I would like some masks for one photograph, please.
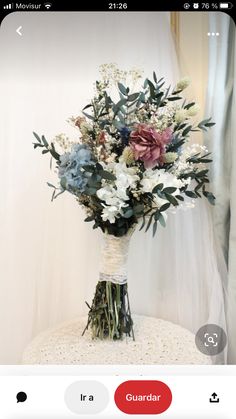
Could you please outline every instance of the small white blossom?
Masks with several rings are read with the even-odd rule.
[[[200,106],[198,104],[194,104],[196,105],[191,106],[188,110],[187,112],[189,117],[195,116],[200,110]]]
[[[176,86],[176,90],[181,90],[181,91],[185,89],[189,86],[190,82],[190,79],[187,77],[185,77],[179,81]]]
[[[133,163],[135,160],[134,153],[132,149],[128,146],[124,148],[122,155],[120,159],[120,161],[122,161],[127,164],[129,165]]]
[[[186,121],[186,119],[188,115],[188,111],[186,109],[182,108],[181,108],[177,110],[175,114],[175,118],[174,118],[176,123],[182,123],[185,119]]]
[[[147,169],[144,173],[143,179],[142,179],[140,183],[141,183],[142,191],[151,193],[154,187],[159,184],[163,182],[164,187],[176,187],[176,191],[172,194],[174,195],[178,195],[180,193],[179,189],[184,186],[184,182],[171,173],[165,171],[160,169],[153,170],[149,169]],[[169,202],[165,199],[161,198],[156,194],[154,196],[154,201],[157,206],[157,207],[161,207],[164,203]]]
[[[93,129],[92,125],[85,121],[86,122],[82,122],[80,126],[80,131],[82,135],[87,135],[89,131],[90,133]]]
[[[116,215],[117,216],[119,212],[116,206],[105,206],[103,210],[101,215],[104,222],[105,221],[109,221],[111,223],[115,223],[116,219]]]
[[[164,163],[172,163],[178,158],[178,154],[175,152],[168,152],[163,155],[163,159]]]
[[[62,154],[62,153],[66,153],[70,151],[74,142],[71,140],[69,138],[66,134],[62,133],[57,135],[56,135],[52,142],[57,150]]]
[[[188,159],[199,153],[204,153],[204,154],[208,153],[206,146],[203,146],[199,144],[193,144],[191,145],[183,148],[183,149],[178,159],[174,164],[172,170],[171,170],[177,177],[181,174],[187,173],[198,167],[198,168],[203,166],[202,162],[197,165],[188,161]]]

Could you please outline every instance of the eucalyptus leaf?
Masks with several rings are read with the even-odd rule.
[[[101,170],[99,173],[102,178],[104,179],[113,181],[116,180],[116,176],[108,171],[104,170]]]
[[[191,131],[192,127],[191,125],[189,126],[188,126],[184,129],[182,133],[183,137],[184,137]]]
[[[67,181],[65,177],[62,177],[60,181],[60,184],[63,189],[66,189],[67,183]]]
[[[160,224],[164,227],[166,226],[166,223],[163,215],[161,213],[159,219]]]
[[[126,104],[127,103],[127,99],[124,98],[122,99],[116,103],[113,107],[114,114],[116,115],[120,109],[120,107]]]
[[[185,195],[191,198],[196,198],[196,194],[192,191],[185,191]]]
[[[151,98],[154,99],[155,97],[155,87],[151,81],[149,80],[147,80],[148,86],[149,86],[150,94]]]
[[[209,202],[211,205],[215,205],[215,198],[213,194],[209,193],[207,196],[207,198]]]
[[[160,207],[159,211],[162,212],[166,211],[170,206],[170,203],[166,203],[164,204]]]
[[[188,103],[188,104],[184,106],[184,109],[188,109],[187,110],[191,108],[191,107],[195,105],[195,102],[190,102],[192,103]]]
[[[153,225],[153,238],[155,236],[157,229],[157,221],[155,221]]]
[[[211,205],[215,205],[215,196],[210,192],[204,190],[203,193],[203,194],[208,200]]]
[[[149,219],[146,227],[145,232],[147,232],[150,227],[150,226],[152,222],[153,216],[155,214],[152,214]]]
[[[141,92],[140,95],[139,100],[144,103],[146,102],[145,96],[144,92]]]
[[[93,106],[92,104],[90,104],[86,105],[83,109],[84,110],[89,108]]]
[[[118,82],[118,87],[121,93],[126,96],[127,94],[127,89],[126,88],[122,83]]]
[[[54,185],[48,182],[47,183],[48,186],[53,188],[56,189]]]
[[[162,77],[158,80],[157,84],[158,84],[163,81],[161,80],[164,80],[164,77]]]
[[[180,195],[175,195],[175,199],[176,198],[181,201],[184,201],[184,197]]]
[[[176,187],[167,187],[163,189],[162,192],[165,193],[171,194],[175,192],[177,189]]]
[[[164,185],[165,184],[161,183],[157,185],[153,188],[152,193],[157,193],[157,191],[162,189]]]
[[[136,100],[139,96],[139,93],[134,93],[128,96],[128,101],[132,102]]]
[[[164,194],[159,188],[156,192],[158,196],[162,199],[166,199],[166,194]]]
[[[210,171],[208,169],[204,169],[204,170],[197,172],[196,173],[197,177],[203,177]]]
[[[136,204],[138,205],[134,205],[133,209],[134,215],[141,215],[143,212],[144,208],[143,204]]]
[[[60,158],[59,152],[58,154],[56,151],[53,143],[51,143],[51,148],[49,150],[52,156],[53,157],[58,161]]]
[[[94,171],[94,166],[92,165],[83,165],[82,167],[86,172],[93,173]]]
[[[94,216],[89,216],[85,218],[84,221],[86,222],[90,222],[94,220]]]
[[[179,96],[175,96],[173,97],[168,97],[167,100],[170,101],[177,101],[183,98]]]
[[[129,208],[129,209],[125,211],[123,215],[125,218],[129,218],[133,216],[134,212],[132,208]]]
[[[42,137],[42,141],[46,148],[47,146],[48,148],[48,143],[44,135]]]
[[[145,224],[145,216],[143,216],[143,220],[139,230],[140,231],[144,228]]]
[[[165,195],[166,199],[173,205],[176,206],[180,205],[179,204],[176,198],[175,198],[170,194],[166,193]]]
[[[215,123],[206,123],[205,126],[207,127],[211,127],[215,125]]]
[[[91,115],[90,115],[87,113],[83,111],[83,114],[89,119],[93,121],[96,119]]]
[[[39,136],[36,132],[33,132],[33,134],[39,143],[41,143],[41,140]]]
[[[85,194],[91,195],[95,195],[97,190],[97,188],[89,187],[87,187],[85,191],[87,193]]]

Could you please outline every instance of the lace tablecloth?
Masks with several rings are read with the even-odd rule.
[[[130,338],[125,338],[121,341],[112,342],[108,341],[92,340],[89,329],[82,338],[81,334],[87,322],[87,318],[77,318],[72,321],[61,324],[38,335],[29,345],[24,352],[23,357],[23,364],[136,364],[212,364],[209,357],[199,352],[195,345],[195,337],[191,332],[177,325],[167,321],[150,317],[142,316],[133,316],[134,323],[135,341]]]

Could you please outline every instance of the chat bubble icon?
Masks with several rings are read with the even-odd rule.
[[[26,401],[27,399],[27,394],[24,392],[18,392],[16,396],[17,402],[18,403],[22,403]]]

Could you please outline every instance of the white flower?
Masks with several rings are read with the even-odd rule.
[[[178,154],[175,152],[168,152],[163,155],[163,159],[165,163],[172,163],[178,158]]]
[[[137,174],[138,167],[127,167],[125,162],[118,162],[120,163],[115,163],[114,166],[113,173],[115,174],[117,181],[116,179],[115,183],[118,189],[119,187],[123,188],[135,188],[137,183],[138,180],[139,182],[139,177]]]
[[[114,153],[110,153],[112,154],[108,155],[108,158],[107,156],[105,160],[106,162],[107,163],[114,163],[116,158],[116,154]]]
[[[93,128],[91,124],[90,124],[85,121],[86,122],[82,122],[80,125],[80,130],[81,134],[86,136],[89,133],[87,132],[93,131]]]
[[[104,217],[111,222],[115,222],[115,219],[118,214],[122,215],[122,209],[128,205],[127,202],[129,199],[128,190],[136,187],[139,177],[137,174],[138,167],[128,168],[125,163],[118,162],[112,162],[107,164],[103,163],[103,168],[116,176],[116,178],[113,182],[104,180],[103,183],[103,187],[99,189],[96,193],[99,199],[104,202],[106,206],[102,213],[102,217],[104,221]]]
[[[102,212],[102,217],[103,221],[108,221],[114,224],[115,220],[115,219],[118,214],[122,214],[122,208],[126,207],[128,204],[124,201],[129,199],[127,195],[125,194],[125,190],[118,190],[113,187],[109,185],[107,185],[102,188],[101,188],[97,191],[97,195],[100,200],[105,202],[104,208]]]
[[[194,104],[196,105],[191,106],[188,110],[187,112],[189,117],[195,116],[200,110],[200,108],[198,104]]]
[[[178,158],[175,162],[172,169],[172,173],[177,176],[181,174],[187,173],[198,167],[199,168],[203,167],[205,165],[201,163],[197,165],[188,161],[188,159],[195,155],[199,153],[204,154],[208,153],[206,146],[203,146],[199,144],[193,144],[191,145],[183,148],[181,153]],[[189,179],[185,179],[185,184],[189,184]]]
[[[127,205],[127,204],[123,201],[128,200],[128,196],[125,194],[123,194],[122,200],[119,196],[120,193],[121,195],[121,191],[119,191],[110,185],[106,185],[98,190],[97,193],[98,198],[106,203],[106,205],[115,205],[119,210],[123,207]]]
[[[116,206],[107,206],[103,208],[102,215],[101,214],[103,221],[109,221],[111,223],[115,223],[116,219],[117,214],[118,216],[119,211],[118,211]]]
[[[142,187],[142,191],[151,193],[154,187],[159,184],[163,182],[163,188],[170,187],[176,187],[176,191],[172,194],[174,195],[178,195],[180,193],[179,189],[184,186],[184,182],[183,182],[171,173],[162,171],[158,169],[154,170],[150,169],[148,169],[144,172],[144,176],[140,183]],[[154,194],[154,201],[157,206],[160,207],[165,203],[168,202],[166,199],[161,198],[156,194]]]
[[[163,183],[164,187],[176,187],[177,189],[177,190],[174,194],[178,194],[178,189],[181,188],[183,185],[182,181],[172,174],[173,173],[166,172],[163,170],[155,169],[157,170],[148,169],[144,172],[144,176],[140,183],[141,183],[143,192],[152,192],[153,188],[158,184]]]
[[[176,86],[176,90],[180,90],[181,91],[185,89],[189,86],[190,82],[190,79],[187,77],[185,77],[179,81]]]
[[[120,160],[129,165],[133,163],[135,161],[134,154],[133,150],[128,146],[127,145],[124,149],[121,157]]]
[[[185,109],[181,108],[176,111],[175,116],[174,118],[176,123],[180,123],[184,121],[187,117],[188,115],[188,111]]]

